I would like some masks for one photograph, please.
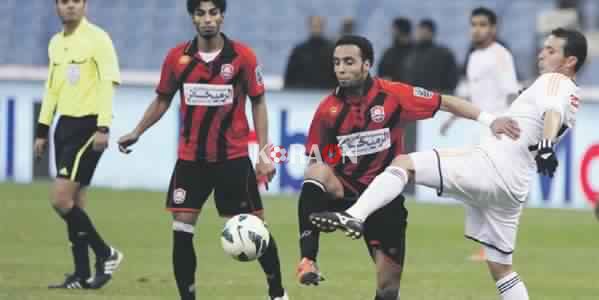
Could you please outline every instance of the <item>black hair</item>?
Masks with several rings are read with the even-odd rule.
[[[367,38],[361,36],[355,35],[345,35],[339,39],[336,43],[335,48],[342,45],[355,45],[360,49],[361,55],[362,60],[364,61],[368,60],[370,62],[370,66],[374,64],[374,52],[372,44]]]
[[[580,32],[576,30],[562,28],[560,27],[551,31],[551,35],[565,40],[564,53],[564,57],[574,56],[577,58],[577,62],[575,66],[575,72],[577,72],[583,65],[587,57],[588,48],[587,43],[586,37]]]
[[[424,19],[420,21],[419,25],[420,27],[424,27],[428,29],[434,34],[436,33],[436,23],[431,19]]]
[[[479,7],[472,10],[471,14],[471,18],[477,16],[486,16],[491,25],[496,25],[497,23],[497,15],[492,10],[485,7]]]
[[[227,5],[226,0],[187,0],[187,10],[190,15],[193,15],[195,10],[200,4],[202,2],[211,2],[219,9],[221,13],[225,13]]]
[[[412,25],[410,20],[406,18],[400,17],[399,18],[395,18],[393,21],[393,27],[402,33],[406,34],[410,34],[412,31]]]
[[[58,1],[60,0],[55,0],[55,3],[58,4]],[[88,2],[85,0],[83,0],[83,2]]]

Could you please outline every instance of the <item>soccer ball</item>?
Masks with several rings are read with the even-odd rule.
[[[237,260],[245,262],[254,260],[262,256],[266,250],[269,244],[270,234],[263,221],[259,218],[253,215],[247,214],[240,214],[233,217],[227,221],[221,234],[221,243],[225,253]]]

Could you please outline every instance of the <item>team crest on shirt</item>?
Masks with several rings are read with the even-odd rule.
[[[235,69],[233,65],[231,64],[225,64],[221,66],[221,70],[220,74],[223,79],[227,81],[232,79],[234,75]]]
[[[178,188],[173,191],[173,202],[178,205],[183,204],[186,198],[186,190],[185,190],[181,188]]]
[[[414,87],[413,90],[413,94],[414,96],[426,99],[430,99],[432,98],[434,94],[430,91],[426,89],[418,87]]]
[[[370,109],[370,113],[371,119],[373,122],[380,123],[384,121],[385,117],[385,113],[384,106],[380,105],[376,105]]]

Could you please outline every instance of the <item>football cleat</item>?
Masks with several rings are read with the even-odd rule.
[[[331,227],[342,230],[349,237],[353,239],[358,239],[362,237],[363,231],[363,222],[358,219],[353,217],[345,212],[323,212],[319,213],[314,213],[310,215],[310,219],[313,224],[324,232],[330,232]],[[330,231],[326,231],[326,229]]]
[[[100,289],[105,285],[112,279],[112,275],[119,267],[124,257],[122,253],[116,249],[111,247],[111,255],[106,258],[98,258],[96,262],[96,271],[95,275],[89,284],[91,289]]]
[[[65,274],[66,277],[63,283],[50,285],[47,287],[50,289],[86,289],[90,288],[90,287],[89,283],[85,280],[82,279],[78,276],[74,274]]]
[[[313,285],[317,286],[320,282],[325,280],[318,268],[315,262],[307,258],[303,258],[300,262],[297,268],[297,277],[300,283],[304,285]],[[285,299],[287,298],[282,298]]]

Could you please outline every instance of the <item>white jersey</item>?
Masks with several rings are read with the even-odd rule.
[[[509,108],[508,99],[508,95],[513,94],[517,94],[519,87],[516,76],[514,62],[512,54],[504,47],[495,41],[487,48],[474,50],[470,55],[466,73],[470,94],[470,98],[473,104],[485,111],[496,114],[504,113]]]
[[[576,112],[579,104],[579,88],[570,78],[558,73],[548,73],[541,76],[513,102],[505,116],[512,118],[517,122],[521,130],[520,138],[515,141],[505,136],[500,139],[492,137],[485,138],[479,147],[488,155],[514,198],[521,202],[525,201],[536,169],[534,158],[535,152],[529,151],[529,146],[535,145],[542,139],[544,125],[543,116],[545,112],[552,110],[560,113],[562,122],[562,129],[570,128],[574,125]]]

